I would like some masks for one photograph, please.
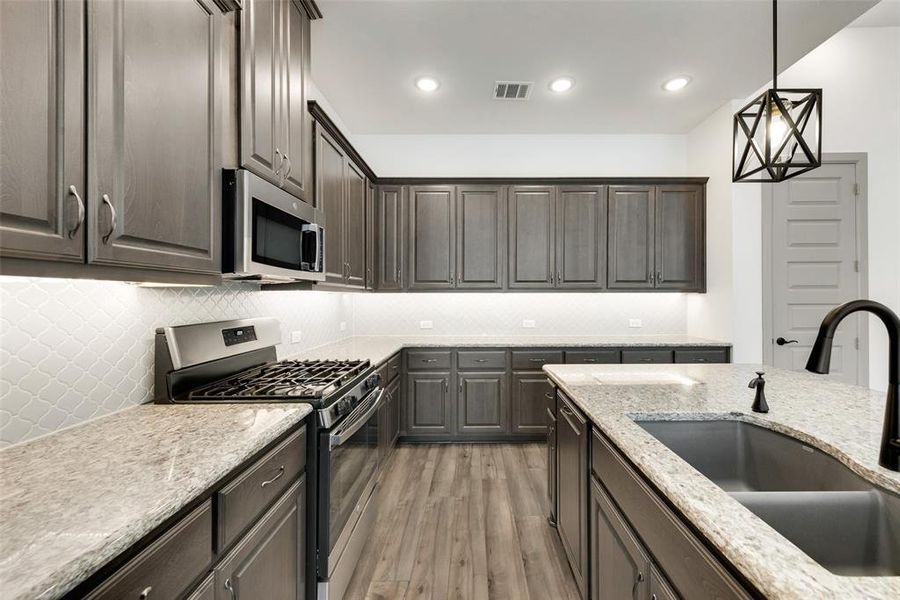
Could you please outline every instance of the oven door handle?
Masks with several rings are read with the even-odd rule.
[[[365,424],[380,407],[382,405],[385,389],[380,388],[370,393],[370,397],[377,395],[371,406],[352,422],[342,426],[334,433],[329,435],[329,450],[341,445],[353,436],[358,430],[362,428]]]

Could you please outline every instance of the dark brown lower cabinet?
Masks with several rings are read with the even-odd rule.
[[[679,597],[669,583],[661,573],[657,567],[651,565],[650,574],[650,600],[679,600]]]
[[[194,590],[186,600],[215,600],[215,581],[214,574],[210,573]]]
[[[406,431],[408,435],[449,435],[453,433],[452,411],[450,387],[451,372],[412,372],[407,376],[406,399],[407,410]]]
[[[305,562],[305,474],[289,489],[214,570],[216,600],[234,600],[238,598],[265,598],[269,600],[296,600],[302,597],[306,587],[304,574]]]
[[[548,404],[548,394],[552,399],[553,386],[542,371],[522,372],[513,372],[512,379],[513,384],[511,417],[512,415],[511,432],[515,434],[542,434],[546,432],[547,425],[546,416],[546,408]]]
[[[383,465],[391,454],[398,438],[400,430],[400,378],[396,378],[385,387],[385,400],[379,411],[379,419],[378,442],[381,461]]]
[[[509,405],[506,371],[493,371],[479,372],[461,372],[457,374],[458,389],[457,406],[457,434],[496,434],[506,432],[508,420],[507,409]]]
[[[590,500],[590,540],[591,556],[590,597],[595,600],[603,600],[646,599],[650,597],[650,558],[630,528],[616,509],[611,500],[597,480],[592,477]]]
[[[557,422],[555,409],[555,405],[552,409],[550,407],[546,408],[547,430],[547,473],[548,477],[547,482],[547,487],[549,507],[549,520],[552,525],[556,527],[557,519],[557,443],[556,428]]]
[[[557,447],[558,459],[557,464],[558,498],[557,529],[579,590],[583,598],[588,597],[585,582],[588,571],[588,517],[587,512],[588,490],[588,444],[589,430],[586,418],[571,403],[563,393],[557,392]]]

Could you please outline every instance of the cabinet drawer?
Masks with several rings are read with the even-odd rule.
[[[673,350],[660,350],[622,350],[622,363],[627,364],[654,363],[673,363]]]
[[[190,585],[208,569],[213,559],[212,539],[213,527],[211,501],[207,500],[167,531],[156,541],[124,566],[89,596],[89,600],[118,600],[124,598],[141,598],[144,592],[152,589],[152,597],[167,598],[181,597]]]
[[[687,350],[676,350],[674,353],[674,363],[724,363],[728,362],[727,357],[727,349],[721,349]]]
[[[616,364],[621,362],[620,350],[579,350],[577,351],[566,351],[565,356],[565,362],[568,364]]]
[[[515,370],[540,370],[546,364],[563,364],[563,351],[512,351],[512,368]]]
[[[399,376],[401,371],[401,355],[397,353],[388,360],[387,367],[387,379],[385,383],[391,382]]]
[[[415,350],[407,352],[407,362],[409,370],[450,369],[451,363],[451,351],[433,351]]]
[[[226,548],[255,521],[262,512],[294,481],[304,469],[306,456],[306,429],[304,425],[300,430],[293,434],[257,461],[216,494],[218,521],[217,552]]]
[[[657,495],[643,479],[608,442],[604,437],[594,430],[592,434],[591,453],[591,469],[613,498],[625,517],[654,557],[655,561],[666,574],[680,596],[686,598],[750,599],[750,595],[681,520]]]
[[[498,350],[500,351],[458,351],[458,369],[480,369],[484,368],[499,369],[505,369],[506,363],[506,351]]]

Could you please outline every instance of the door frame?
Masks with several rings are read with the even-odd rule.
[[[762,189],[762,335],[763,364],[774,366],[774,350],[772,341],[775,337],[773,313],[774,290],[773,281],[772,222],[774,214],[772,184],[763,184]],[[858,275],[858,290],[860,298],[868,298],[868,228],[867,219],[868,211],[867,192],[868,188],[867,153],[827,153],[822,156],[822,164],[854,164],[858,188],[856,196],[856,250],[859,264]],[[859,333],[859,348],[858,381],[860,386],[869,387],[869,342],[868,322],[863,320]]]

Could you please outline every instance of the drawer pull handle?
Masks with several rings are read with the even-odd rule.
[[[487,359],[486,359],[480,358],[482,359],[474,359],[474,362],[479,363],[483,363],[488,362]]]
[[[545,398],[549,399],[550,400],[554,399],[554,396],[552,392],[548,392],[544,394]]]
[[[700,363],[708,362],[707,361],[707,359],[705,358],[697,358],[696,361]]]
[[[85,216],[85,206],[83,201],[74,185],[70,185],[68,190],[70,195],[74,197],[77,203],[78,213],[74,228],[69,231],[67,235],[69,239],[73,239],[75,235],[84,222]]]
[[[148,586],[140,593],[139,598],[141,600],[147,600],[152,590],[152,586]]]
[[[645,358],[641,358],[639,359],[643,362],[651,362],[652,359],[648,357],[643,357]]]
[[[422,362],[427,363],[433,363],[437,362],[437,359],[432,358],[430,359],[422,359]]]
[[[545,359],[543,358],[529,358],[529,361],[535,363],[541,363],[545,362]]]
[[[261,488],[265,488],[268,485],[274,482],[283,476],[285,471],[285,467],[280,465],[278,472],[275,476],[268,480],[261,482]]]
[[[107,194],[102,194],[102,203],[108,206],[110,217],[110,229],[102,238],[103,244],[108,244],[111,237],[116,232],[117,226],[117,212],[110,198]]]
[[[229,593],[231,600],[237,600],[237,594],[232,585],[230,578],[225,580],[224,587]]]

